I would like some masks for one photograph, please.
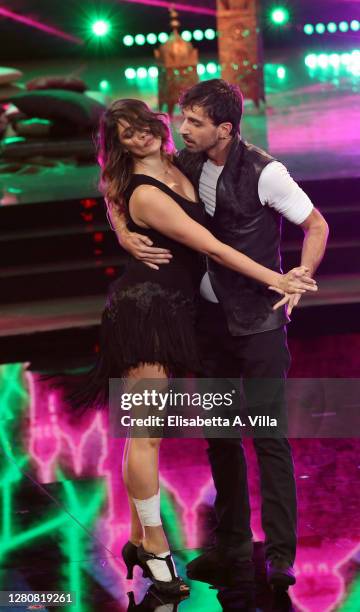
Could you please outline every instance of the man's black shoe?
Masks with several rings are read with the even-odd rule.
[[[281,590],[287,590],[289,586],[294,585],[296,580],[293,567],[287,560],[279,558],[275,558],[273,559],[269,559],[266,563],[266,571],[268,583],[276,589]]]
[[[256,587],[255,582],[248,584],[244,583],[235,587],[227,588],[219,588],[218,591],[217,598],[224,612],[255,612],[259,609],[256,605]]]
[[[214,547],[208,550],[190,562],[187,566],[187,575],[189,579],[204,582],[216,586],[231,587],[243,582],[251,583],[254,579],[254,565],[250,556],[230,555],[226,554],[226,550]]]

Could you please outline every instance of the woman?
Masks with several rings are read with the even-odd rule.
[[[127,377],[131,379],[156,379],[165,383],[169,375],[184,376],[188,371],[200,372],[194,330],[194,306],[202,269],[200,254],[209,256],[219,263],[277,289],[281,292],[298,293],[316,289],[315,281],[307,277],[305,267],[282,275],[263,267],[230,247],[220,242],[203,227],[204,211],[190,182],[173,164],[170,132],[162,115],[152,112],[143,102],[135,100],[120,100],[114,102],[105,113],[100,123],[98,160],[101,167],[101,185],[115,231],[124,211],[130,230],[142,232],[161,248],[172,250],[173,258],[169,264],[155,271],[132,258],[124,273],[111,287],[102,320],[100,357],[87,389],[86,404],[102,401],[107,395],[109,377]],[[185,595],[190,589],[177,575],[166,537],[161,524],[158,465],[159,438],[128,438],[124,450],[123,474],[128,493],[131,516],[131,538],[122,551],[130,579],[135,563],[140,565],[160,592]]]

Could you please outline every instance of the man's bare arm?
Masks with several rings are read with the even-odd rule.
[[[302,248],[301,259],[301,265],[309,269],[309,275],[312,277],[320,264],[325,252],[329,231],[328,224],[320,212],[315,207],[310,214],[301,225],[305,235]],[[277,308],[285,304],[287,297],[287,314],[291,315],[293,308],[297,306],[301,298],[301,294],[294,294],[284,297],[281,301],[276,304]]]
[[[315,207],[310,214],[301,225],[305,235],[302,248],[301,261],[301,265],[306,266],[310,271],[310,276],[313,276],[322,260],[325,252],[329,231],[328,224],[320,212]]]

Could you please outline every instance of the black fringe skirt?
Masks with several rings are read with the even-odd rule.
[[[109,378],[124,378],[130,370],[142,364],[158,364],[163,367],[169,376],[183,377],[190,373],[199,374],[201,369],[195,334],[196,298],[176,289],[166,288],[156,283],[149,281],[124,287],[120,279],[112,284],[102,316],[99,343],[99,351],[96,364],[89,373],[80,389],[69,397],[72,408],[83,411],[91,407],[102,407],[107,405],[109,392]]]

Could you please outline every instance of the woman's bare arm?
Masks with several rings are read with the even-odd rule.
[[[141,185],[135,189],[129,203],[131,215],[135,222],[146,227],[150,227],[175,240],[209,257],[218,263],[235,271],[250,277],[262,283],[276,287],[287,293],[299,293],[307,290],[316,291],[316,283],[311,278],[307,277],[305,268],[296,268],[285,275],[273,271],[257,263],[242,253],[216,239],[208,230],[188,216],[176,202],[156,187],[145,185]]]

